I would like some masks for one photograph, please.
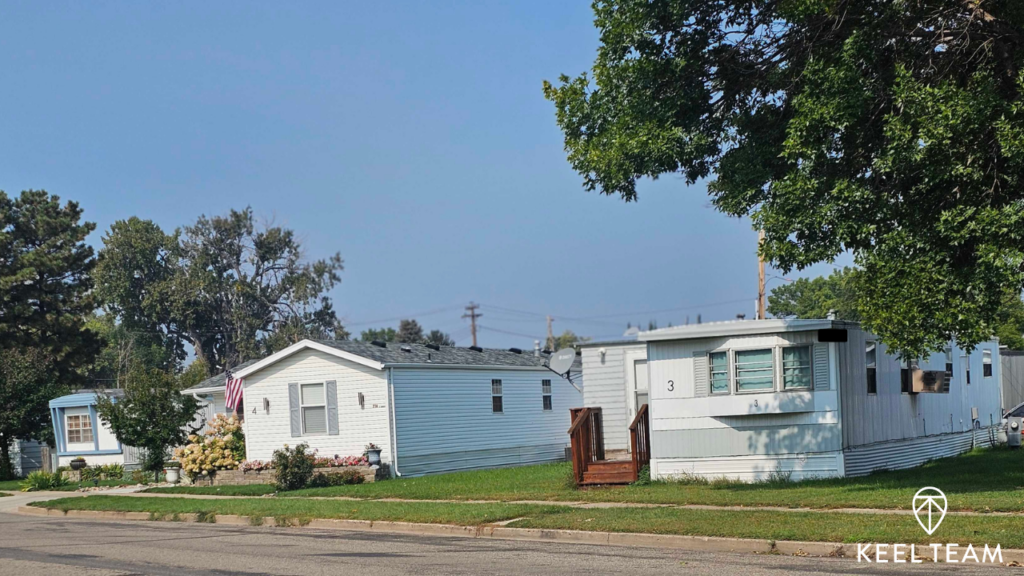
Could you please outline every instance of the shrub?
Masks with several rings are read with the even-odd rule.
[[[244,458],[244,437],[239,420],[234,416],[228,417],[218,414],[209,424],[209,429],[205,434],[189,436],[189,444],[174,451],[174,458],[180,462],[182,471],[194,480],[197,476],[211,474],[217,470],[236,469]]]
[[[49,473],[42,471],[31,472],[20,484],[22,492],[50,490],[61,487],[69,483],[60,472]]]
[[[334,454],[333,458],[325,457],[316,457],[316,468],[323,468],[346,467],[353,466],[369,466],[367,456],[346,456],[342,457]]]
[[[308,446],[304,443],[298,445],[291,449],[286,445],[281,449],[275,451],[273,455],[273,466],[277,471],[276,483],[278,490],[284,491],[301,489],[309,483],[313,475],[315,464],[315,455],[307,453]]]
[[[321,488],[344,485],[361,484],[365,480],[362,474],[355,470],[348,469],[338,473],[327,473],[319,472],[313,475],[309,482],[308,486],[312,488]]]
[[[257,472],[274,469],[272,462],[257,460],[248,460],[239,464],[238,469],[244,472]]]
[[[101,473],[108,479],[122,479],[124,475],[124,467],[120,464],[112,463],[100,467]]]

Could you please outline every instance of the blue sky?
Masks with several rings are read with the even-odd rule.
[[[270,3],[6,2],[0,5],[0,47],[4,85],[0,99],[0,188],[10,194],[32,187],[78,201],[99,230],[89,240],[100,248],[102,234],[114,221],[136,215],[169,229],[193,222],[199,214],[217,214],[250,205],[261,218],[296,229],[312,259],[340,251],[346,263],[342,284],[332,292],[336,308],[353,332],[413,315],[427,328],[441,328],[468,346],[468,323],[459,316],[470,299],[481,304],[481,346],[527,346],[545,334],[544,314],[555,317],[555,328],[603,339],[619,336],[628,322],[682,323],[687,315],[712,320],[752,314],[756,292],[756,235],[748,221],[728,218],[711,209],[704,185],[688,186],[676,176],[641,184],[638,204],[585,192],[566,160],[552,105],[542,98],[541,81],[588,70],[598,43],[588,2],[530,2]],[[828,273],[832,267],[820,264],[807,274]]]

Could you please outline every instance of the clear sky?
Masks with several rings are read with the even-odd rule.
[[[638,204],[585,191],[566,160],[552,104],[542,98],[541,81],[588,70],[598,42],[588,1],[434,2],[5,2],[0,5],[0,188],[10,194],[34,187],[78,201],[99,230],[89,239],[98,249],[111,222],[134,215],[155,221],[166,230],[249,204],[261,218],[296,229],[312,259],[340,251],[346,263],[342,284],[332,293],[338,313],[354,333],[412,315],[428,329],[440,327],[468,346],[468,322],[459,317],[470,300],[481,303],[481,346],[527,346],[545,334],[544,314],[554,316],[556,333],[567,328],[602,340],[619,336],[629,322],[681,323],[701,313],[705,321],[752,314],[757,287],[756,236],[748,220],[729,219],[711,209],[704,185],[688,187],[676,176],[642,184]],[[828,273],[832,267],[822,264],[808,273]]]

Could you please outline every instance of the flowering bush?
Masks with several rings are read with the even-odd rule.
[[[238,469],[244,472],[258,472],[273,469],[273,462],[257,460],[248,460],[241,463],[238,467]]]
[[[368,466],[368,459],[364,456],[346,456],[342,457],[335,454],[333,457],[316,457],[316,468],[323,468],[346,467],[355,466]]]
[[[315,453],[307,453],[308,444],[302,443],[290,450],[287,444],[281,449],[277,450],[273,453],[273,464],[277,471],[276,483],[278,490],[283,491],[300,489],[306,487],[314,473],[315,463]]]
[[[209,430],[201,435],[189,435],[189,444],[174,451],[175,459],[181,463],[182,471],[191,478],[212,473],[218,470],[236,469],[244,457],[244,436],[241,429],[241,423],[235,416],[227,417],[218,414],[209,424]]]

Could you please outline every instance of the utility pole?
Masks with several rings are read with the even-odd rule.
[[[480,306],[472,302],[465,308],[468,312],[461,317],[464,318],[470,318],[471,322],[471,331],[473,346],[477,346],[477,332],[476,319],[482,316],[482,314],[475,312]]]
[[[555,348],[555,344],[552,326],[553,320],[552,316],[548,315],[546,318],[547,322],[547,343],[551,348]]]
[[[760,248],[764,241],[765,234],[762,228],[759,233],[758,278],[758,296],[756,314],[756,319],[761,320],[766,319],[765,304],[766,293],[765,268],[764,260],[760,253]]]

